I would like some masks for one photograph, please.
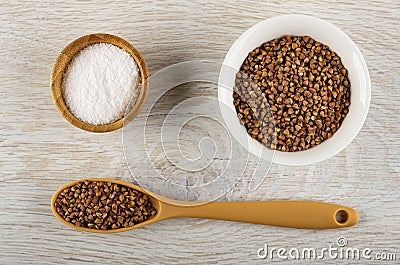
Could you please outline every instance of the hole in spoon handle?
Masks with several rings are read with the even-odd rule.
[[[338,224],[342,224],[346,223],[349,217],[347,211],[341,209],[336,212],[335,217],[336,222],[340,223]]]

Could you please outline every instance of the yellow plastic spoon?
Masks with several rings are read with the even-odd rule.
[[[130,183],[107,178],[90,178],[92,179],[79,180],[68,183],[57,190],[54,194],[51,201],[51,209],[56,218],[66,225],[75,229],[88,232],[107,233],[122,232],[137,228],[170,218],[183,217],[201,218],[233,221],[303,229],[323,229],[349,227],[358,223],[358,213],[354,209],[338,205],[320,202],[306,201],[260,201],[238,202],[208,202],[204,203],[173,200],[151,192]],[[148,195],[153,205],[157,210],[157,214],[149,219],[143,222],[130,227],[107,230],[101,230],[75,226],[75,225],[64,220],[55,209],[55,201],[61,191],[67,188],[85,180],[101,182],[109,182],[130,187],[143,193]]]

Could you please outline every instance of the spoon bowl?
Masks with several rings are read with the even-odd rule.
[[[358,220],[358,213],[354,209],[334,204],[310,201],[259,201],[237,202],[189,202],[170,199],[146,190],[133,184],[117,180],[106,178],[91,178],[89,179],[77,180],[66,184],[58,189],[52,197],[51,204],[51,208],[53,213],[59,221],[66,225],[75,229],[87,232],[108,233],[122,232],[141,227],[163,220],[172,218],[181,217],[201,218],[234,221],[302,229],[323,229],[347,227],[357,224]],[[108,182],[120,185],[134,189],[148,196],[153,206],[157,210],[157,214],[142,222],[129,227],[106,230],[95,229],[77,226],[63,219],[61,215],[57,212],[55,205],[56,200],[62,191],[82,181],[99,182]]]

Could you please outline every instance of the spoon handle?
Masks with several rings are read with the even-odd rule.
[[[285,227],[305,229],[322,229],[346,227],[355,225],[358,221],[358,213],[354,209],[338,205],[326,203],[309,201],[254,201],[252,202],[212,202],[190,206],[185,206],[168,204],[168,218],[177,217],[187,217],[213,219],[234,221]]]

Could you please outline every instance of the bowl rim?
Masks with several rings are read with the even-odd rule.
[[[81,36],[70,43],[60,52],[55,61],[51,72],[50,83],[51,94],[54,103],[59,113],[71,124],[83,130],[91,132],[110,132],[121,128],[127,119],[132,120],[140,111],[143,107],[147,97],[149,88],[148,83],[149,72],[144,59],[137,49],[131,44],[125,40],[117,36],[103,33],[97,33]],[[72,114],[65,103],[62,93],[62,80],[64,72],[69,63],[75,55],[88,46],[97,43],[106,43],[114,45],[129,53],[135,61],[138,67],[140,75],[140,80],[137,84],[136,88],[141,84],[141,89],[134,105],[127,115],[109,124],[101,125],[95,125],[81,121]]]
[[[293,152],[284,152],[276,150],[272,162],[283,165],[296,166],[308,165],[320,162],[334,156],[348,146],[357,135],[361,129],[365,121],[368,114],[371,98],[371,86],[369,72],[365,60],[356,44],[352,41],[350,37],[336,26],[325,20],[313,16],[297,14],[289,14],[272,17],[259,22],[254,25],[241,34],[232,45],[226,55],[223,62],[223,66],[234,68],[238,71],[240,67],[234,66],[232,59],[237,55],[236,53],[241,50],[237,47],[245,41],[260,28],[265,28],[278,21],[294,19],[302,19],[321,24],[329,29],[337,32],[351,44],[350,48],[357,56],[360,61],[361,70],[366,82],[364,87],[366,96],[365,105],[358,124],[353,130],[349,132],[349,136],[345,142],[330,152],[321,154],[313,159],[308,159],[300,158],[299,154],[303,155],[314,151],[317,146],[303,151]],[[243,130],[239,134],[246,134],[247,139],[251,144],[247,144],[242,144],[249,152],[262,159],[262,154],[261,149],[269,149],[259,142],[249,136],[243,126]],[[224,98],[226,91],[226,87],[223,87],[219,81],[218,90],[218,95],[219,101],[229,105],[232,109],[233,105],[233,100],[228,102]],[[234,122],[230,120],[226,114],[223,117],[229,129],[231,129],[230,123]],[[252,150],[251,145],[257,145],[259,150]],[[223,69],[221,67],[220,76],[220,82],[223,74]],[[282,32],[282,36],[286,34],[286,32]],[[236,134],[232,130],[231,133]],[[264,42],[269,40],[267,38]],[[252,50],[248,50],[247,53],[251,51]]]

